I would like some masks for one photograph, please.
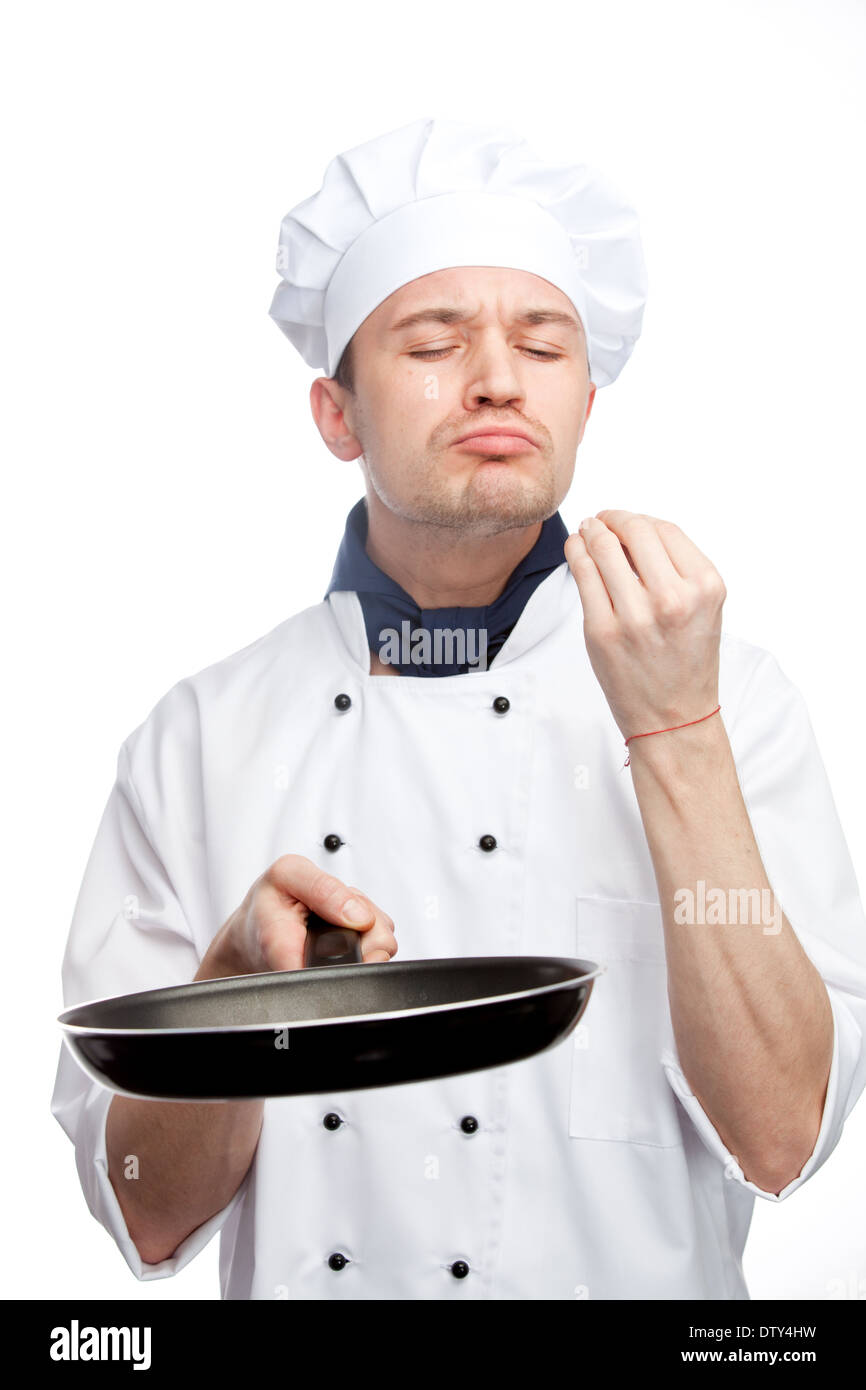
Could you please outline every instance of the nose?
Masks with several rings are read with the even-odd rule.
[[[474,410],[484,405],[521,407],[525,402],[525,389],[520,379],[514,354],[502,334],[492,330],[480,335],[466,359],[466,379],[463,401],[465,410]]]

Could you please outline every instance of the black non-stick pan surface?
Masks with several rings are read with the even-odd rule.
[[[530,1057],[563,1039],[581,1018],[599,970],[593,962],[547,956],[454,958],[367,965],[357,964],[358,934],[334,927],[310,913],[306,962],[316,968],[231,977],[163,988],[80,1004],[59,1016],[65,1042],[89,1076],[123,1095],[162,1100],[231,1100],[343,1091],[425,1080],[499,1066]]]

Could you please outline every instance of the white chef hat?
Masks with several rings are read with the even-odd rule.
[[[345,346],[365,318],[396,289],[430,272],[456,266],[497,266],[529,271],[551,282],[571,300],[585,328],[592,381],[600,388],[616,379],[639,336],[646,293],[646,277],[636,212],[599,172],[581,164],[551,164],[540,161],[521,138],[506,129],[477,127],[450,120],[422,119],[337,155],[327,166],[321,189],[290,211],[282,221],[277,266],[281,278],[269,312],[308,364],[333,376]]]

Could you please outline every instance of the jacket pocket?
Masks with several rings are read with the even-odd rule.
[[[659,904],[629,900],[581,898],[577,902],[577,955],[607,968],[596,981],[585,1014],[574,1035],[569,1104],[569,1134],[575,1138],[630,1142],[666,1148],[682,1145],[678,1104],[661,1065],[661,1054],[672,1045],[662,918]]]

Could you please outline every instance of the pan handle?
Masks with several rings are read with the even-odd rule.
[[[327,966],[362,963],[360,934],[352,929],[330,923],[309,909],[306,927],[307,933],[304,954],[304,967]]]

